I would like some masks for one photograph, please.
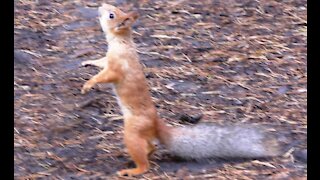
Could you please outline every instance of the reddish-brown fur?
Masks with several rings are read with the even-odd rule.
[[[148,85],[141,66],[131,34],[131,26],[137,18],[137,13],[132,12],[127,14],[113,6],[105,4],[99,8],[100,16],[100,23],[108,41],[108,51],[106,56],[98,60],[91,60],[81,63],[84,65],[94,65],[103,68],[103,70],[86,82],[80,92],[85,93],[91,89],[96,83],[112,83],[124,116],[124,142],[128,150],[129,155],[136,164],[136,168],[119,170],[118,175],[137,175],[146,172],[149,168],[148,156],[156,149],[152,143],[153,139],[158,139],[173,153],[182,157],[191,158],[218,157],[261,157],[274,156],[279,154],[277,141],[271,138],[258,128],[247,126],[220,126],[203,124],[196,126],[180,128],[169,127],[159,118],[150,94]],[[113,15],[111,19],[110,13]]]
[[[135,175],[143,173],[149,169],[148,155],[154,151],[154,146],[151,141],[158,138],[157,132],[157,128],[168,128],[159,121],[156,109],[150,95],[148,85],[140,63],[138,57],[135,46],[131,36],[131,26],[125,27],[115,28],[125,20],[130,26],[137,17],[137,14],[133,12],[126,14],[113,6],[104,4],[99,11],[104,11],[113,12],[117,18],[109,20],[101,19],[99,21],[107,21],[107,27],[102,27],[107,30],[106,34],[109,45],[109,48],[106,57],[99,60],[92,60],[83,62],[83,66],[89,64],[104,67],[104,69],[85,83],[82,89],[82,93],[85,93],[97,83],[113,83],[118,98],[122,107],[124,119],[124,142],[132,159],[135,163],[137,167],[133,169],[125,169],[118,172],[119,175]]]

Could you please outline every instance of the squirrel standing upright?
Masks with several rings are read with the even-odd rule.
[[[145,173],[149,168],[148,156],[156,149],[152,141],[157,139],[170,151],[174,154],[181,157],[195,159],[209,157],[220,157],[224,158],[233,157],[257,158],[260,157],[277,156],[280,152],[278,141],[274,138],[269,137],[262,129],[251,126],[221,126],[204,123],[188,127],[175,127],[167,126],[163,120],[159,118],[154,104],[151,97],[146,79],[136,51],[136,47],[133,41],[131,27],[138,17],[136,12],[125,13],[119,9],[109,4],[103,4],[98,10],[100,15],[99,19],[102,29],[105,33],[108,44],[108,51],[105,57],[98,60],[83,61],[82,65],[94,65],[104,69],[95,75],[84,84],[81,93],[83,94],[87,92],[97,83],[112,83],[120,106],[124,117],[124,142],[130,156],[136,165],[136,168],[130,169],[126,169],[118,171],[118,175],[126,175],[130,176]]]

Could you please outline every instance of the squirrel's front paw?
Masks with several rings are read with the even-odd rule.
[[[81,66],[86,66],[92,64],[90,62],[92,61],[88,60],[83,62],[82,61]]]
[[[93,84],[91,84],[88,80],[83,86],[81,90],[81,94],[84,94],[88,92],[93,86]]]

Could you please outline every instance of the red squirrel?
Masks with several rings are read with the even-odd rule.
[[[98,60],[83,61],[82,65],[93,65],[102,68],[100,72],[87,81],[83,86],[81,92],[83,94],[89,91],[92,87],[98,83],[111,83],[113,87],[123,114],[124,122],[124,142],[130,156],[135,163],[136,167],[132,169],[125,169],[118,171],[118,175],[125,175],[132,176],[144,173],[148,170],[150,166],[148,156],[156,149],[152,142],[157,139],[170,151],[174,154],[186,158],[194,158],[221,157],[225,158],[232,157],[256,158],[261,157],[275,156],[279,155],[279,144],[276,139],[268,136],[262,129],[252,126],[242,126],[238,125],[230,126],[220,126],[207,123],[184,127],[172,127],[167,125],[158,115],[150,94],[150,90],[137,54],[136,47],[132,37],[132,25],[138,17],[138,13],[134,12],[126,13],[111,5],[107,4],[103,4],[99,9],[101,27],[105,34],[108,44],[108,51],[106,56]]]

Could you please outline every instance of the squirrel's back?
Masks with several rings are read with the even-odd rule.
[[[210,157],[231,158],[235,157],[244,158],[254,158],[276,156],[280,154],[280,149],[277,140],[270,134],[263,129],[253,126],[238,125],[230,126],[225,126],[215,125],[208,123],[204,123],[193,126],[171,128],[170,137],[163,141],[164,144],[169,151],[175,155],[185,158],[197,159]]]

